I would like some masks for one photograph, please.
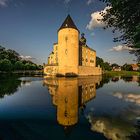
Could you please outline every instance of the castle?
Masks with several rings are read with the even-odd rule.
[[[53,50],[50,54],[48,58],[48,63],[44,65],[44,74],[51,75],[55,75],[59,74],[64,75],[64,76],[68,74],[85,75],[101,75],[102,73],[102,69],[98,66],[97,68],[96,65],[96,51],[91,48],[87,46],[86,41],[86,37],[85,39],[84,34],[81,34],[81,38],[79,40],[79,33],[80,33],[78,29],[74,23],[69,14],[61,26],[58,31],[58,43],[54,43]]]

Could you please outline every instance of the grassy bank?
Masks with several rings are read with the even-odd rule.
[[[132,71],[105,71],[104,75],[115,76],[131,76],[135,75],[140,76],[140,72]]]

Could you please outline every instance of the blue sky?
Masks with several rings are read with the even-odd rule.
[[[112,34],[111,29],[103,30],[104,23],[97,23],[97,18],[100,18],[99,12],[105,9],[106,5],[98,0],[0,0],[0,45],[5,46],[3,47],[14,49],[22,55],[26,57],[27,56],[31,56],[35,62],[40,64],[47,63],[47,58],[50,52],[52,51],[53,43],[57,41],[57,31],[63,22],[69,12],[80,32],[84,32],[87,39],[87,44],[89,46],[97,51],[97,56],[102,57],[106,61],[113,63],[117,63],[121,65],[125,63],[135,63],[132,61],[136,58],[128,52],[129,48],[122,46],[118,43],[114,43],[113,38],[118,34]]]

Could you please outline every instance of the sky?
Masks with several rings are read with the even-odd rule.
[[[119,43],[114,43],[112,38],[120,34],[118,33],[112,34],[111,28],[104,30],[103,27],[105,24],[97,20],[102,18],[100,14],[99,14],[101,10],[105,11],[108,7],[102,2],[98,0],[0,0],[0,45],[8,49],[13,49],[19,53],[23,58],[28,58],[39,64],[47,63],[47,59],[53,47],[53,43],[57,42],[57,31],[65,19],[68,14],[70,14],[77,27],[80,31],[80,33],[84,33],[87,40],[87,45],[97,51],[97,56],[102,58],[106,61],[110,63],[117,63],[122,66],[125,63],[135,63],[134,60],[136,59],[134,55],[128,53],[131,48],[124,46]]]

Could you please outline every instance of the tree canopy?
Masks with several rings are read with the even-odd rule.
[[[114,38],[114,42],[121,42],[129,47],[135,48],[130,52],[133,53],[137,56],[138,60],[139,63],[140,61],[140,0],[104,0],[100,0],[106,3],[108,7],[106,12],[101,12],[101,14],[103,17],[102,21],[106,23],[106,27],[104,28],[113,27],[113,32],[119,31],[120,33],[120,35]]]
[[[7,72],[17,70],[38,70],[42,69],[42,66],[40,65],[38,65],[29,60],[25,60],[21,58],[19,53],[18,53],[14,50],[3,48],[5,47],[0,46],[0,71],[3,71]]]
[[[130,71],[134,70],[133,69],[131,65],[126,63],[126,65],[125,63],[122,67],[122,70]]]
[[[107,70],[110,71],[112,69],[109,63],[108,62],[104,62],[104,60],[102,58],[98,57],[96,57],[96,66],[100,65],[100,66],[103,70]]]

